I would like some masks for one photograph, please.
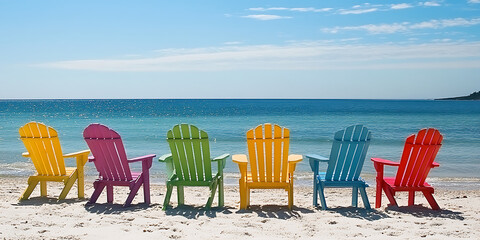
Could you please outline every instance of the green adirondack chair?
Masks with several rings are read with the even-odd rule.
[[[180,124],[175,126],[167,132],[167,140],[172,154],[167,154],[160,157],[159,162],[166,162],[167,174],[167,191],[164,202],[163,209],[165,211],[169,204],[174,185],[177,187],[178,205],[184,205],[184,186],[205,186],[210,188],[210,194],[205,209],[210,209],[218,186],[218,204],[221,208],[224,203],[223,171],[229,154],[224,154],[211,160],[210,155],[209,142],[207,133],[193,125],[185,124]],[[218,162],[218,170],[216,174],[212,176],[212,162]]]

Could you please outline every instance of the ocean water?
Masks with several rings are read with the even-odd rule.
[[[380,157],[398,161],[402,152],[405,138],[422,128],[431,127],[437,128],[444,136],[443,145],[438,154],[436,160],[442,166],[432,170],[429,176],[433,178],[480,178],[480,101],[391,100],[162,100],[144,99],[142,100],[0,100],[0,175],[28,176],[34,172],[33,164],[21,155],[25,148],[19,138],[18,128],[30,121],[42,122],[54,128],[58,131],[64,154],[88,148],[82,137],[82,131],[89,123],[102,123],[116,130],[122,136],[129,158],[149,154],[160,156],[169,152],[166,140],[166,132],[174,125],[180,123],[191,123],[204,130],[209,134],[212,157],[225,153],[236,154],[246,153],[245,131],[263,123],[276,123],[291,130],[290,153],[300,154],[315,153],[325,156],[329,155],[334,132],[354,124],[363,124],[372,131],[372,140],[362,174],[372,179],[375,172],[370,157]],[[227,183],[235,184],[238,176],[238,168],[229,158],[225,171],[227,175]],[[311,177],[308,161],[302,161],[297,169],[300,182],[307,182]],[[163,182],[165,176],[164,165],[155,160],[151,174],[155,181]],[[87,175],[96,175],[94,165],[87,163]],[[386,168],[387,173],[393,173],[395,169]]]

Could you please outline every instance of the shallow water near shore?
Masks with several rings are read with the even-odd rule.
[[[18,135],[18,128],[30,121],[42,122],[53,127],[58,131],[64,154],[88,148],[82,137],[82,131],[89,123],[102,123],[114,129],[122,136],[129,157],[151,154],[163,155],[170,152],[165,139],[167,131],[177,123],[192,123],[209,134],[212,157],[225,153],[236,154],[246,154],[245,134],[247,130],[265,122],[275,123],[291,129],[290,153],[301,154],[314,153],[329,156],[333,133],[354,124],[363,124],[372,131],[372,140],[364,166],[363,174],[367,181],[374,178],[375,172],[370,157],[380,157],[398,161],[402,151],[405,138],[422,128],[431,127],[439,129],[444,136],[443,145],[435,160],[442,166],[432,170],[429,176],[432,180],[439,179],[439,185],[446,179],[465,179],[451,182],[460,185],[477,185],[480,177],[480,101],[390,100],[184,100],[136,100],[0,100],[0,175],[29,176],[34,170],[30,160],[20,157],[25,149]],[[297,168],[298,177],[297,184],[310,185],[310,169],[307,161],[302,161]],[[228,159],[225,171],[227,184],[236,184],[237,166]],[[160,182],[164,180],[164,166],[155,160],[152,170],[152,177]],[[96,175],[95,167],[87,165],[87,175]],[[394,169],[386,168],[386,172],[393,175]]]

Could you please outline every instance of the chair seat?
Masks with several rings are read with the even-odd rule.
[[[337,180],[339,181],[333,180],[325,180],[325,174],[326,173],[322,172],[317,176],[317,179],[322,183],[324,187],[355,187],[353,186],[360,187],[369,187],[369,186],[365,181],[364,179],[360,178],[357,180]]]
[[[433,190],[433,187],[426,182],[425,181],[422,185],[414,186],[396,186],[395,183],[395,178],[393,177],[384,177],[384,182],[395,191],[400,191],[423,190]]]

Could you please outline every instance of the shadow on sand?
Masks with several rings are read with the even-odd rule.
[[[386,208],[385,207],[385,212],[388,213],[392,211],[393,212],[399,212],[412,215],[419,218],[423,217],[442,218],[457,220],[464,220],[463,213],[461,212],[457,212],[446,209],[436,210],[426,207],[422,205],[414,205],[412,206],[400,206],[402,207],[394,206],[390,206]]]
[[[175,207],[170,207],[165,210],[165,214],[168,216],[183,216],[188,219],[196,219],[201,216],[206,216],[210,218],[213,218],[217,216],[217,213],[229,214],[234,213],[230,210],[234,208],[230,207],[213,207],[209,210],[204,210],[206,209],[202,206],[198,206],[183,205]]]
[[[85,199],[77,199],[79,198],[69,199],[59,200],[58,198],[48,197],[32,197],[26,200],[18,201],[17,203],[13,203],[12,205],[17,206],[39,206],[47,204],[49,205],[56,204],[70,204],[82,202],[86,202],[88,199],[84,198]]]
[[[128,212],[136,212],[145,210],[151,208],[159,208],[160,211],[160,205],[158,204],[144,204],[146,203],[132,204],[131,206],[127,207],[123,207],[123,204],[101,203],[96,203],[92,204],[86,203],[85,206],[85,210],[92,213],[101,214],[118,214]]]
[[[374,221],[387,218],[391,218],[391,217],[383,212],[379,211],[375,209],[370,209],[351,207],[339,207],[335,208],[329,208],[326,210],[319,210],[322,211],[329,211],[338,213],[346,217],[353,218],[362,219],[370,221]]]
[[[256,213],[259,217],[268,218],[287,219],[300,217],[300,213],[313,213],[314,211],[310,209],[298,207],[294,206],[292,210],[289,210],[287,206],[275,205],[250,205],[248,209],[246,210],[239,210],[235,213],[243,214],[241,213]]]

